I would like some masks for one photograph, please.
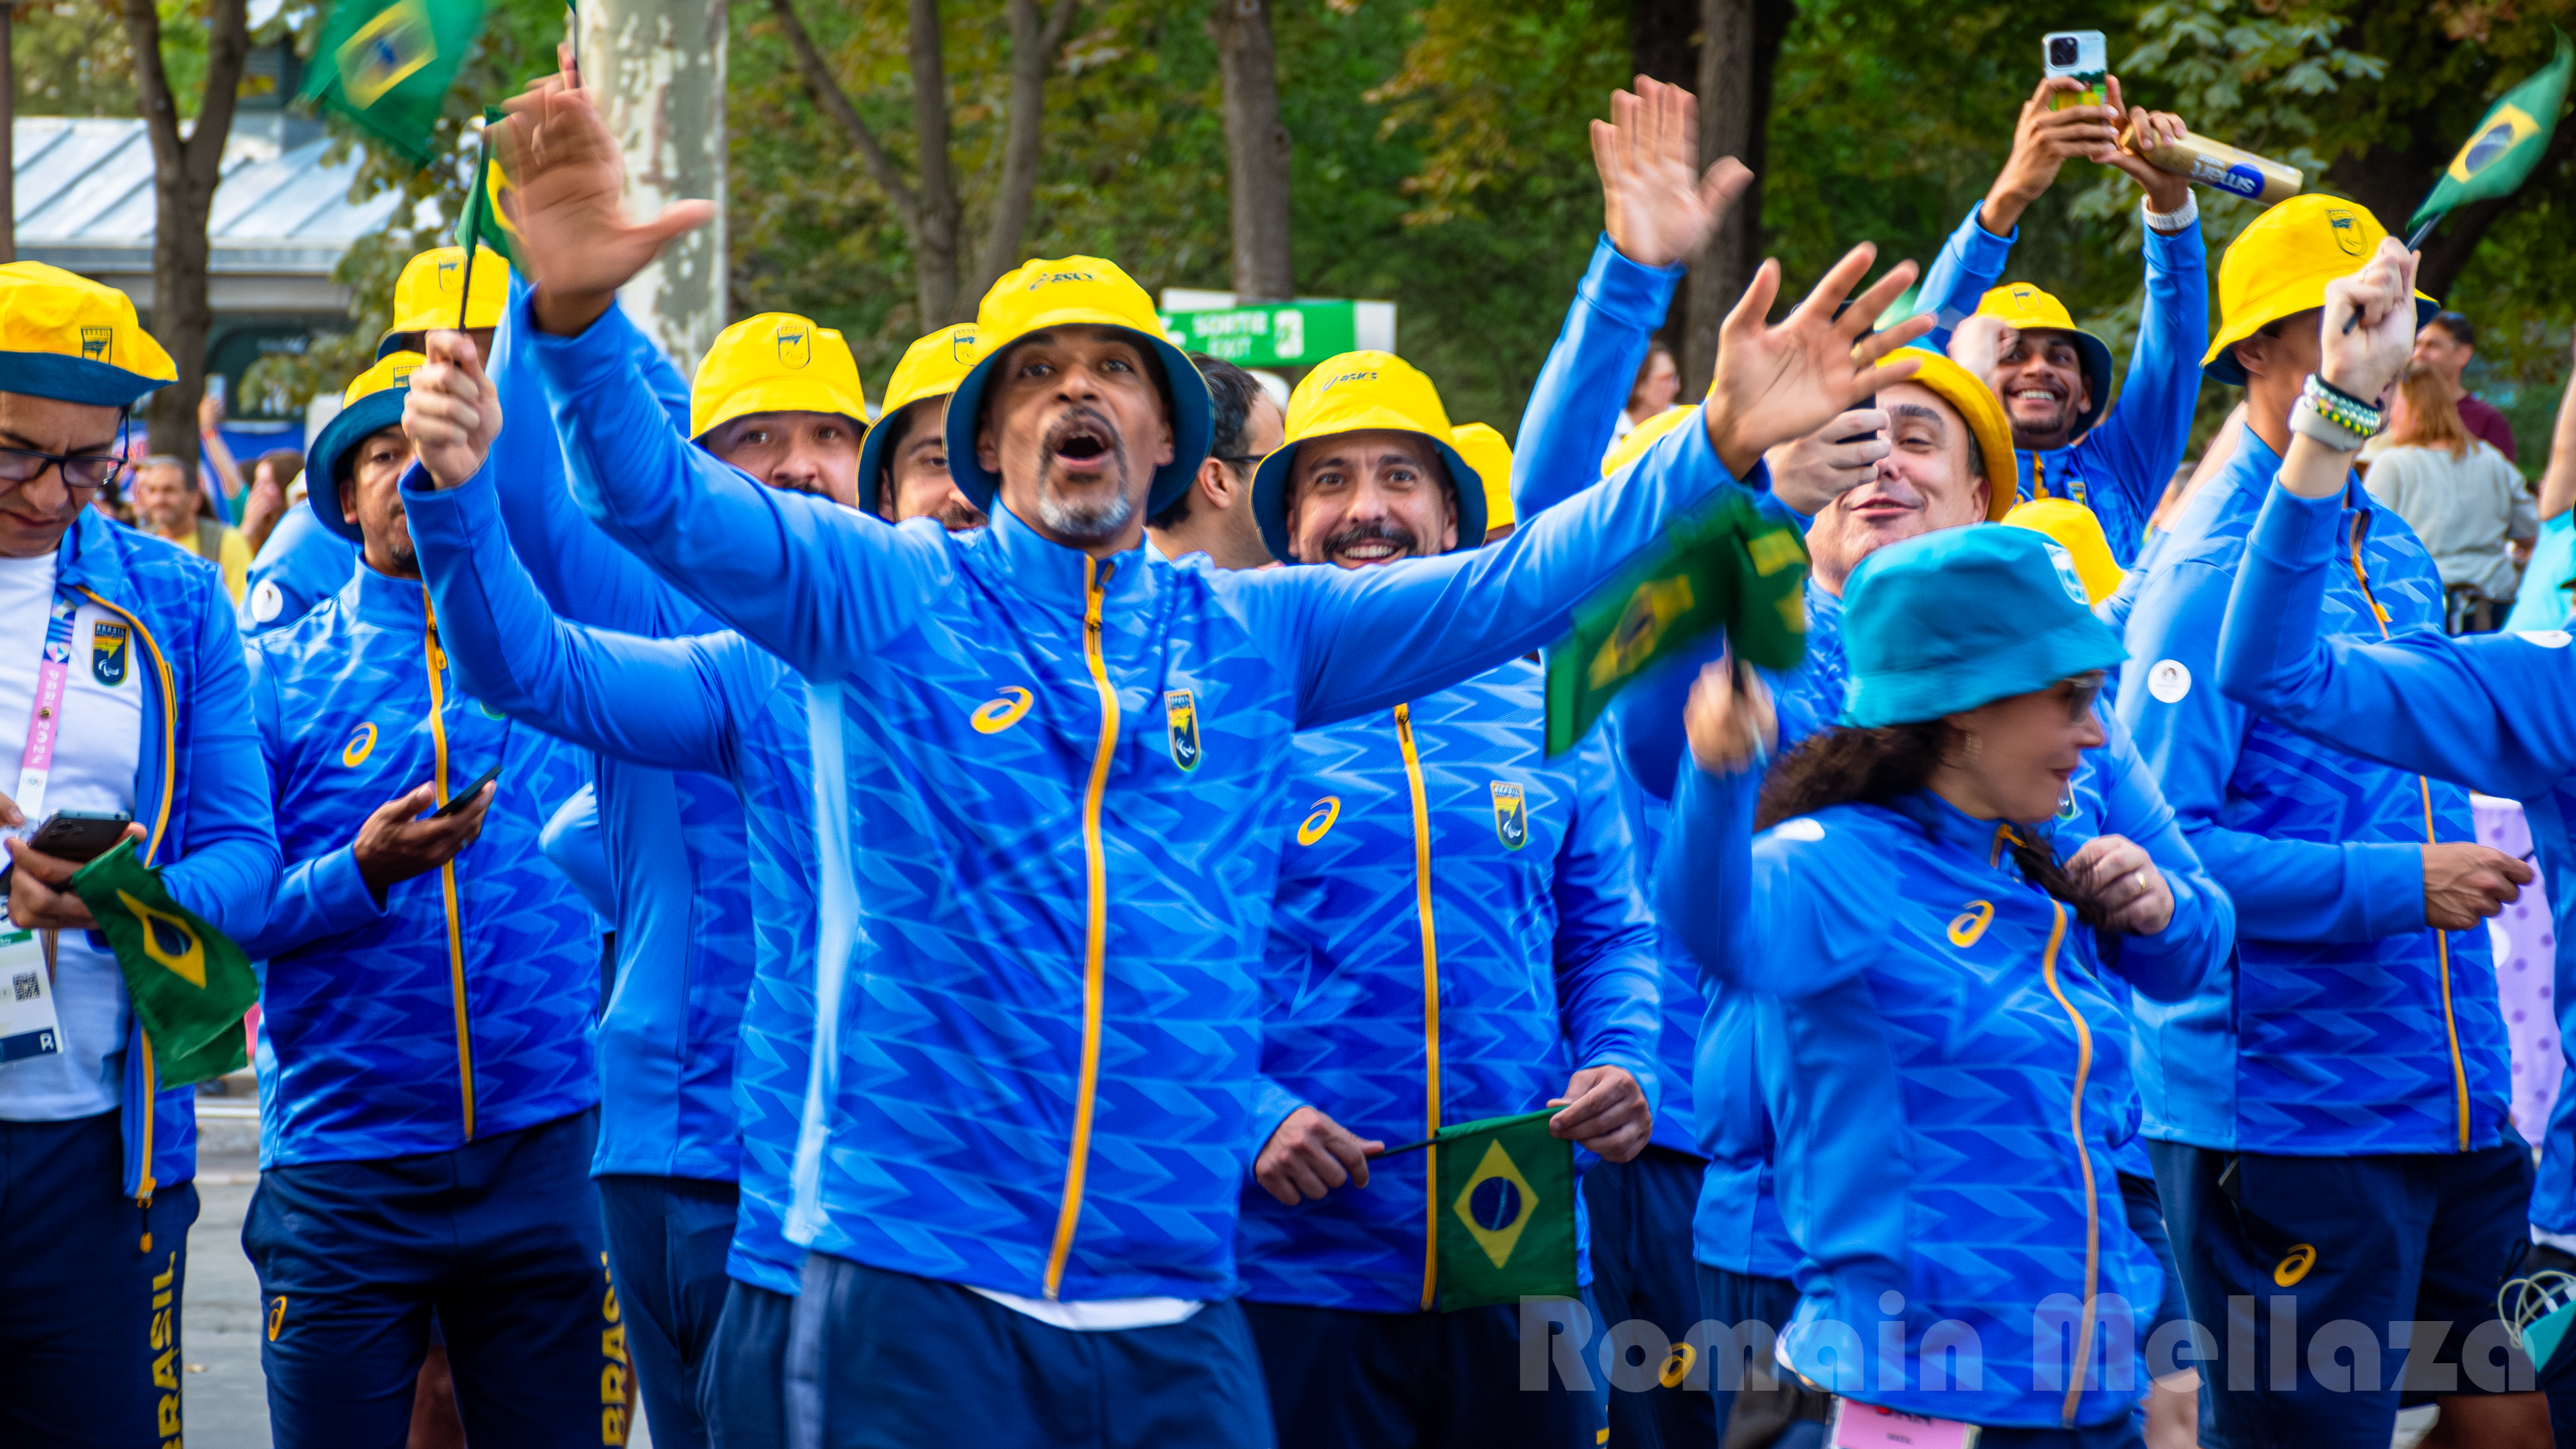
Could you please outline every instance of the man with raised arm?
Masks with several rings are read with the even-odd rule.
[[[520,227],[539,288],[522,303],[584,506],[655,569],[806,677],[813,688],[820,970],[866,1010],[821,1014],[791,1230],[807,1247],[790,1402],[809,1443],[915,1440],[1268,1443],[1271,1426],[1231,1258],[1238,1196],[1256,1144],[1260,949],[1276,873],[1289,735],[1465,680],[1564,631],[1571,608],[1687,506],[1756,466],[1763,446],[1830,419],[1873,384],[1872,364],[1924,326],[1863,340],[1860,327],[1914,275],[1896,267],[1843,323],[1830,315],[1874,255],[1857,248],[1780,327],[1764,326],[1779,270],[1767,264],[1725,328],[1718,382],[1697,426],[1674,430],[1632,470],[1482,551],[1373,569],[1219,570],[1156,560],[1142,547],[1145,518],[1189,485],[1208,443],[1207,392],[1132,280],[1098,258],[1031,262],[994,286],[977,319],[985,356],[957,387],[946,417],[951,473],[992,527],[951,535],[769,491],[671,444],[617,344],[613,291],[707,209],[691,202],[642,224],[620,213],[617,151],[584,94],[548,82],[516,102],[500,139],[521,185]],[[1718,201],[1678,133],[1633,154],[1627,185]],[[967,1352],[983,1377],[972,1395],[951,1387]]]

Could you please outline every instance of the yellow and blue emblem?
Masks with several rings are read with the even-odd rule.
[[[94,626],[92,638],[92,675],[100,685],[112,688],[122,684],[127,677],[129,656],[129,631],[126,625],[101,622]]]
[[[371,106],[406,79],[433,63],[438,57],[435,29],[426,8],[419,0],[407,0],[386,9],[357,30],[337,51],[336,61],[343,92],[355,107]]]
[[[1513,850],[1521,849],[1528,841],[1527,805],[1524,787],[1518,783],[1495,781],[1489,784],[1497,835],[1504,847]]]
[[[1173,762],[1184,772],[1193,771],[1201,761],[1201,743],[1193,692],[1183,689],[1166,692],[1164,696],[1169,747]]]
[[[1455,1213],[1496,1269],[1507,1266],[1537,1201],[1536,1192],[1498,1139],[1488,1141],[1486,1150],[1452,1204]]]

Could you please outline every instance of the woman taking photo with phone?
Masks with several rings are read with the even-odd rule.
[[[2154,1246],[2129,1226],[2113,1159],[2139,1122],[2129,1071],[2128,987],[2165,1001],[2188,995],[2212,959],[2211,934],[2232,931],[2232,908],[2213,887],[2161,871],[2138,842],[2100,835],[2061,862],[2051,835],[2085,751],[2104,743],[2094,700],[2123,647],[2091,613],[2062,550],[2027,530],[1965,527],[1886,546],[1856,568],[1846,589],[1847,716],[1765,772],[1770,706],[1761,688],[1709,672],[1687,710],[1689,746],[1658,904],[1711,985],[1754,992],[1761,1089],[1779,1130],[1778,1183],[1784,1218],[1803,1255],[1799,1306],[1777,1342],[1780,1363],[1839,1399],[1833,1443],[1979,1444],[1984,1449],[2104,1449],[2141,1443],[2132,1413],[2156,1371],[2171,1373],[2182,1327],[2148,1331],[2165,1282]],[[1930,1419],[1890,1441],[1883,1410]],[[2167,859],[2191,859],[2187,845],[2156,840]]]

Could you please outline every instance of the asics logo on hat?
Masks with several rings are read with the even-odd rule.
[[[2359,257],[2364,251],[2357,220],[2352,212],[2338,209],[2330,209],[2325,213],[2334,238],[2339,248],[2349,255]]]
[[[777,334],[775,340],[776,355],[780,365],[790,368],[804,368],[811,359],[811,332],[803,328],[782,328]]]
[[[1380,373],[1374,370],[1343,373],[1328,380],[1322,387],[1327,390],[1341,385],[1345,383],[1374,381],[1379,379]]]
[[[1045,273],[1033,278],[1026,284],[1025,290],[1033,291],[1044,285],[1065,282],[1085,282],[1098,280],[1093,273],[1079,271]]]
[[[81,354],[84,359],[104,361],[112,354],[113,328],[108,326],[84,326],[80,329],[81,337]]]

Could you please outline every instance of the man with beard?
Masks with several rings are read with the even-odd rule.
[[[1703,425],[1674,431],[1630,474],[1534,521],[1496,548],[1375,569],[1218,570],[1143,549],[1144,520],[1187,488],[1209,443],[1207,391],[1124,272],[1092,257],[1029,262],[996,283],[978,313],[986,355],[959,385],[946,419],[951,471],[993,526],[958,535],[908,528],[766,489],[658,446],[611,307],[614,291],[707,210],[691,202],[641,224],[620,213],[618,152],[583,93],[548,84],[515,102],[500,141],[521,187],[520,229],[540,288],[522,303],[568,450],[589,457],[583,492],[601,524],[810,681],[821,971],[870,1009],[820,1012],[791,1236],[808,1248],[790,1374],[803,1442],[1270,1442],[1271,1426],[1232,1263],[1241,1174],[1258,1119],[1259,977],[1292,734],[1454,685],[1561,632],[1576,601],[1779,437],[1821,424],[1871,385],[1870,365],[1921,327],[1870,340],[1830,314],[1873,255],[1857,249],[1781,327],[1764,326],[1779,270],[1767,264],[1728,324]],[[1656,204],[1713,211],[1723,186],[1692,163],[1691,128],[1673,113],[1652,129],[1603,128],[1604,164]],[[1872,316],[1913,276],[1901,265],[1863,297]]]
[[[858,472],[863,507],[891,523],[928,515],[950,531],[984,526],[989,519],[959,492],[949,472],[943,423],[946,401],[980,355],[973,323],[947,327],[916,340],[900,359],[889,382],[882,415],[863,443]]]
[[[1556,1446],[1589,1443],[1608,1428],[1604,1385],[1587,1374],[1518,1393],[1524,1317],[1516,1304],[1437,1312],[1439,1203],[1425,1153],[1370,1167],[1386,1143],[1428,1137],[1444,1125],[1561,1106],[1548,1131],[1578,1144],[1577,1166],[1634,1158],[1650,1133],[1658,1021],[1653,928],[1609,742],[1597,731],[1568,759],[1546,759],[1544,679],[1536,663],[1517,658],[1465,682],[1295,736],[1285,798],[1306,813],[1282,857],[1264,964],[1260,1123],[1271,1127],[1244,1195],[1236,1255],[1281,1443]],[[1362,351],[1321,363],[1291,397],[1287,445],[1262,462],[1252,500],[1271,551],[1293,561],[1358,571],[1483,545],[1483,482],[1454,449],[1451,428],[1429,379],[1390,354]],[[1668,294],[1670,257],[1626,269]]]
[[[1938,317],[1932,340],[1986,380],[2003,400],[2014,431],[2016,485],[2006,500],[2065,497],[2096,512],[2117,563],[2127,569],[2146,541],[2148,520],[2184,453],[2201,381],[2197,360],[2207,338],[2207,263],[2190,182],[2145,162],[2139,153],[2186,132],[2178,116],[2122,107],[2118,79],[2106,79],[2110,105],[2049,109],[2054,98],[2081,88],[2071,77],[2052,77],[2024,104],[2007,162],[1987,195],[1955,231],[1926,275],[1916,310]],[[1998,286],[2023,212],[2053,184],[2067,159],[2107,163],[2128,174],[2142,190],[2146,307],[2115,412],[2109,349],[2100,339],[2075,327],[2063,303],[2026,282]],[[2118,144],[2124,124],[2136,136],[2135,149]]]

